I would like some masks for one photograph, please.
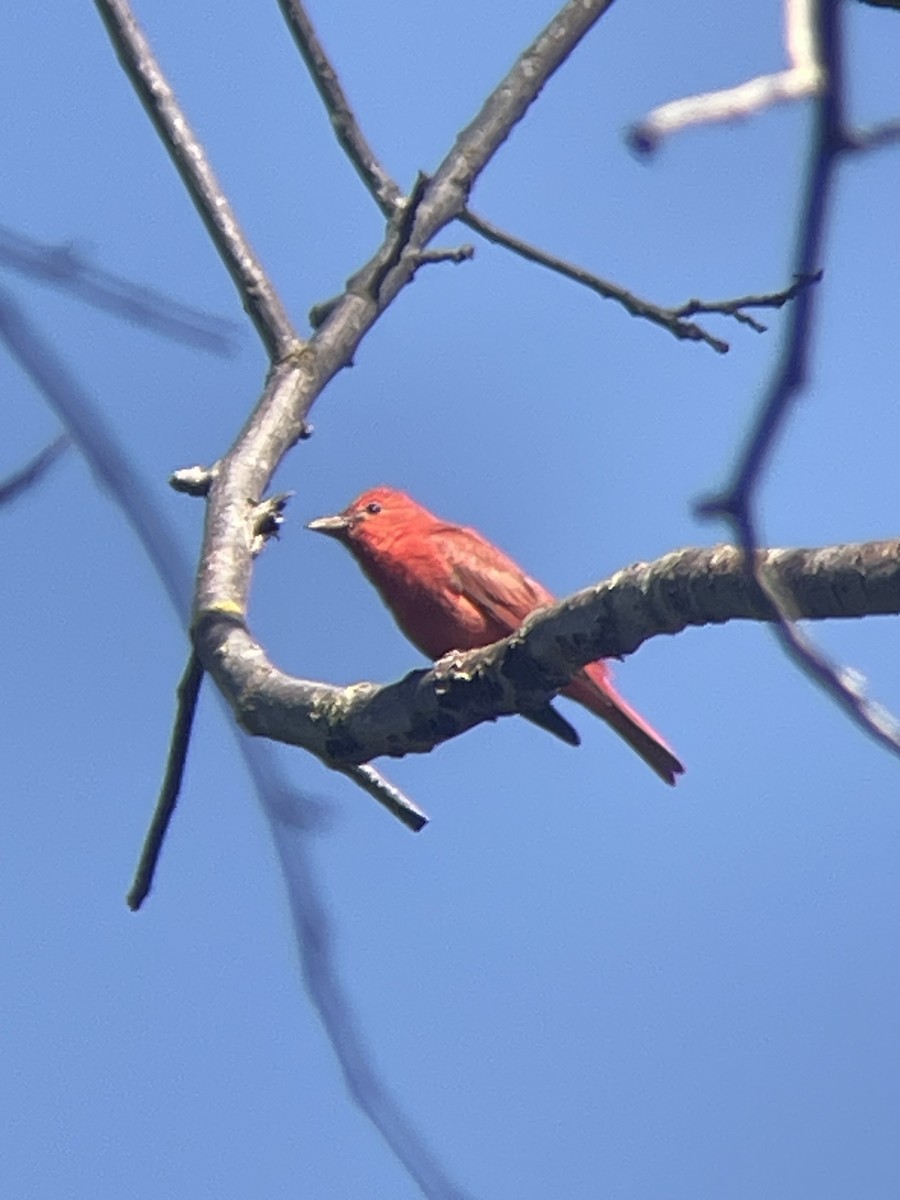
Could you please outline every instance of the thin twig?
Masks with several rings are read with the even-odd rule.
[[[126,0],[95,0],[95,4],[122,65],[174,164],[211,238],[270,357],[275,361],[302,348],[302,344],[272,282],[253,251],[199,141],[178,102]]]
[[[338,141],[369,191],[376,200],[385,216],[389,217],[403,197],[402,190],[383,167],[365,137],[332,65],[302,4],[297,0],[279,0],[279,7],[328,113]]]
[[[61,434],[21,468],[0,482],[0,506],[7,504],[38,483],[70,445],[70,438],[65,434]]]
[[[183,675],[177,687],[177,708],[166,769],[158,800],[146,835],[132,885],[127,896],[128,907],[133,911],[139,910],[150,891],[162,847],[180,792],[194,717],[204,672],[202,665],[194,652],[191,652]]]
[[[339,767],[338,769],[379,802],[408,828],[415,833],[421,831],[428,822],[428,816],[397,788],[387,780],[370,764],[361,764],[357,766]]]
[[[374,270],[366,274],[366,285],[370,296],[378,303],[383,282],[394,268],[398,266],[409,246],[414,233],[418,209],[426,193],[429,178],[424,172],[420,171],[408,196],[395,210],[388,223],[388,237],[378,256],[378,262]]]
[[[460,264],[473,258],[476,250],[473,245],[467,243],[457,247],[447,248],[427,248],[417,252],[417,265],[428,265],[448,262],[456,264]]]
[[[614,300],[633,316],[645,319],[665,329],[678,339],[706,343],[718,353],[726,353],[730,348],[728,343],[714,336],[695,323],[686,320],[678,310],[663,308],[640,298],[621,286],[598,276],[577,265],[549,253],[507,232],[468,209],[458,218],[461,222],[493,243],[501,245],[523,258],[561,275],[587,288],[604,298]]]
[[[697,299],[691,299],[673,311],[677,316],[689,316],[698,313],[717,313],[734,317],[738,321],[746,324],[758,332],[766,332],[766,327],[741,310],[748,308],[766,308],[779,309],[795,298],[802,289],[820,282],[823,277],[823,271],[819,270],[810,276],[796,278],[793,283],[780,291],[758,295],[751,295],[718,301],[704,301]]]

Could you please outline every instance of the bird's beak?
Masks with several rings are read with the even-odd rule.
[[[346,534],[350,524],[347,518],[341,514],[321,517],[307,523],[306,528],[311,531],[325,534],[332,537],[341,538]]]

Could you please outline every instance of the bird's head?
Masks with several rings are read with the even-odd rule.
[[[426,511],[404,492],[385,486],[377,486],[362,493],[340,513],[315,519],[306,524],[307,529],[330,536],[350,547],[376,543],[390,531],[395,532],[409,522],[421,517]]]

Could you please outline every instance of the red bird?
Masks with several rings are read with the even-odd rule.
[[[332,536],[348,548],[379,593],[406,637],[434,661],[451,651],[484,647],[514,632],[534,609],[555,603],[551,593],[476,531],[440,519],[404,493],[382,485],[364,492],[340,514],[313,520],[306,528]],[[586,665],[562,691],[608,723],[639,754],[666,783],[673,784],[685,768],[666,743],[613,688],[607,664],[602,660]],[[526,717],[574,746],[581,740],[572,726],[549,704]]]

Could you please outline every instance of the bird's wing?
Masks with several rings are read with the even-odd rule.
[[[493,626],[497,637],[514,631],[531,612],[540,607],[554,602],[554,597],[540,584],[526,575],[511,558],[470,530],[465,530],[465,537],[454,538],[451,531],[445,545],[452,564],[452,581],[458,592],[480,611],[487,625]],[[581,738],[573,727],[549,702],[539,708],[522,714],[530,721],[558,737],[569,745],[578,746]]]
[[[516,563],[501,551],[470,530],[464,530],[466,537],[454,537],[451,530],[444,537],[448,558],[452,565],[452,581],[457,591],[474,605],[505,634],[514,631],[530,613],[539,607],[554,603],[554,597],[540,584],[526,575]]]

